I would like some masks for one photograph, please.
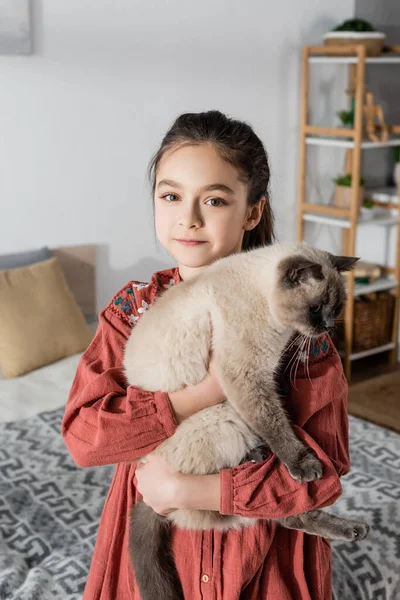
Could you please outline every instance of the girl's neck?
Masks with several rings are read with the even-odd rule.
[[[181,281],[185,281],[189,280],[197,275],[207,268],[208,265],[196,268],[188,267],[184,265],[179,264],[178,266],[178,270]]]

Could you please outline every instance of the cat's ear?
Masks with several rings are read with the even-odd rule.
[[[284,269],[284,282],[291,287],[293,287],[310,279],[311,277],[318,280],[322,280],[324,277],[322,271],[322,265],[308,260],[302,257],[291,257],[285,262]]]
[[[338,256],[333,255],[329,253],[329,256],[331,264],[335,268],[340,272],[346,271],[350,271],[354,266],[360,259],[356,257]]]

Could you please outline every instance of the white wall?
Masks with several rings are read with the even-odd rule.
[[[297,181],[300,48],[307,43],[319,43],[322,34],[338,22],[354,14],[354,0],[251,0],[152,1],[112,0],[35,0],[33,16],[35,43],[34,55],[25,57],[0,56],[0,254],[46,245],[53,246],[88,243],[100,244],[98,303],[100,309],[128,279],[147,279],[153,271],[173,265],[173,261],[158,249],[154,241],[151,206],[146,179],[146,165],[173,119],[183,111],[198,111],[216,108],[250,122],[265,143],[270,155],[273,175],[273,202],[281,239],[291,239],[294,235]]]

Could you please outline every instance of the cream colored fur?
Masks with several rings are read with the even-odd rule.
[[[134,328],[126,346],[124,364],[128,383],[150,391],[171,392],[200,382],[206,377],[211,347],[215,356],[218,377],[228,400],[222,404],[202,410],[181,423],[172,437],[163,442],[155,451],[163,456],[172,468],[182,473],[203,474],[217,473],[220,469],[238,465],[249,451],[263,441],[257,428],[259,418],[255,412],[251,427],[242,418],[244,412],[239,402],[233,401],[235,381],[263,376],[263,381],[272,388],[274,374],[278,361],[294,331],[293,319],[278,292],[279,266],[286,257],[299,254],[312,261],[320,263],[328,277],[332,269],[327,253],[312,248],[304,244],[276,245],[230,256],[214,263],[195,278],[170,289],[160,297]],[[253,520],[206,511],[177,510],[169,514],[167,518],[180,527],[194,529],[225,529],[255,524]]]

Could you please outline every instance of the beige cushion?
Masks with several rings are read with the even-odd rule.
[[[0,369],[5,378],[16,377],[70,355],[84,351],[93,337],[85,321],[84,316],[66,282],[58,259],[54,257],[48,260],[28,266],[0,272]]]

